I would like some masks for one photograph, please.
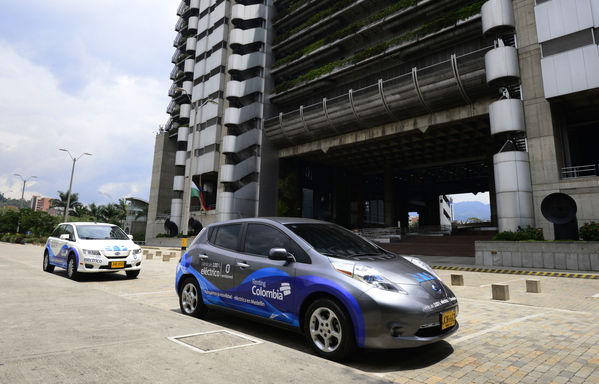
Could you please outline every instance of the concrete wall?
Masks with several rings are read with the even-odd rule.
[[[475,259],[476,265],[486,266],[537,268],[561,270],[595,271],[599,271],[599,242],[586,242],[582,241],[562,242],[525,242],[503,241],[475,241]]]
[[[577,202],[579,226],[592,220],[599,221],[599,177],[591,177],[571,179],[560,179],[560,171],[563,166],[561,140],[559,130],[555,129],[555,124],[550,104],[544,91],[541,67],[541,52],[537,34],[534,7],[534,0],[512,0],[515,14],[522,87],[529,152],[532,185],[533,189],[533,204],[535,211],[535,226],[543,229],[546,239],[550,240],[554,239],[553,224],[544,218],[540,209],[541,204],[544,198],[551,193],[560,192],[570,195]]]

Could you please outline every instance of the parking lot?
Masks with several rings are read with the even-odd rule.
[[[462,272],[466,286],[452,287],[460,302],[460,330],[446,341],[413,350],[379,351],[361,351],[351,361],[341,364],[321,359],[311,354],[302,336],[222,313],[212,312],[205,321],[183,316],[180,312],[174,286],[176,259],[166,262],[161,259],[145,260],[139,279],[127,280],[124,273],[83,276],[79,282],[67,280],[65,271],[57,268],[52,275],[41,270],[43,247],[0,244],[0,383],[64,383],[127,382],[180,383],[201,381],[210,383],[241,382],[321,382],[516,383],[599,383],[599,280],[540,277],[542,293],[526,293],[525,276],[469,272]],[[491,300],[491,283],[509,284],[511,301]],[[449,284],[451,271],[439,270],[440,276]]]

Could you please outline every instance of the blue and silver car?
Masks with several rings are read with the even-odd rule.
[[[418,259],[399,256],[383,249],[352,232],[334,224],[316,220],[296,218],[256,218],[235,220],[206,226],[197,236],[179,262],[176,273],[176,287],[182,313],[202,318],[209,309],[217,308],[240,312],[303,332],[312,349],[320,356],[335,360],[346,358],[357,348],[381,348],[385,349],[415,347],[438,341],[458,331],[458,304],[455,296],[428,265]]]

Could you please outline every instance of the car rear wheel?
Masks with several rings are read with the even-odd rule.
[[[128,279],[129,278],[132,279],[137,278],[140,272],[140,270],[127,270],[129,271],[125,271]]]
[[[189,277],[184,280],[181,284],[181,287],[179,293],[179,301],[181,310],[184,314],[200,318],[204,317],[207,312],[207,308],[203,302],[201,295],[201,290],[196,279]]]
[[[52,273],[54,270],[54,266],[50,264],[49,259],[49,253],[47,250],[44,252],[43,265],[43,270],[47,272]]]
[[[75,257],[71,255],[68,260],[67,267],[67,277],[72,280],[77,280],[78,276],[77,267],[77,265]]]
[[[354,333],[349,317],[343,307],[336,302],[330,299],[323,298],[315,301],[310,305],[306,313],[304,321],[304,332],[308,343],[317,354],[322,357],[333,360],[341,360],[346,358],[356,349]]]

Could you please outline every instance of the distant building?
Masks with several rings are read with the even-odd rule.
[[[35,195],[32,197],[31,204],[31,208],[35,211],[41,211],[48,212],[50,208],[51,204],[51,198]]]

